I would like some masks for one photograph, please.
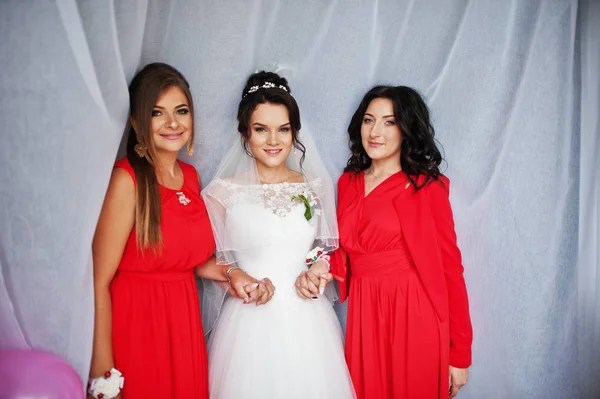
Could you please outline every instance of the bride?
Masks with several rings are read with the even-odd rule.
[[[300,113],[286,80],[275,73],[260,72],[249,76],[238,110],[238,128],[242,143],[233,146],[223,160],[215,178],[202,192],[210,217],[217,246],[217,263],[229,265],[226,275],[232,280],[237,273],[250,275],[275,287],[276,291],[269,302],[259,301],[260,306],[250,305],[248,296],[242,301],[234,291],[223,301],[216,286],[205,287],[203,310],[204,327],[212,332],[208,342],[209,364],[209,389],[211,399],[270,398],[355,398],[344,356],[342,333],[331,303],[334,298],[333,287],[325,287],[330,278],[327,254],[339,246],[333,186],[313,144],[307,136],[300,133]],[[217,321],[206,319],[212,316],[218,315]]]

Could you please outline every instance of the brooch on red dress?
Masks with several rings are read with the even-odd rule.
[[[188,197],[187,198],[183,192],[177,192],[178,197],[179,201],[182,205],[187,206],[191,201]]]

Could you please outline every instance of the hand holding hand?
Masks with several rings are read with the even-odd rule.
[[[243,300],[246,304],[251,303],[255,303],[258,305],[263,305],[272,299],[276,289],[270,279],[266,278],[258,280],[239,269],[233,269],[229,275],[231,284],[231,288],[230,292],[232,296]]]
[[[328,271],[328,264],[324,261],[317,261],[306,271],[301,273],[298,277],[295,284],[296,290],[300,297],[306,299],[315,299],[318,294],[323,294],[326,285],[331,281],[333,277]]]
[[[333,280],[333,275],[329,271],[329,264],[322,260],[321,260],[314,263],[309,269],[309,273],[314,273],[314,275],[319,276],[319,284],[318,282],[319,290],[319,294],[323,294],[326,286]]]
[[[309,276],[309,270],[302,272],[297,278],[295,284],[296,291],[299,296],[304,299],[316,299],[319,292],[319,278],[312,273]]]
[[[235,297],[241,299],[246,303],[251,303],[251,298],[249,294],[253,293],[259,286],[259,282],[254,278],[250,276],[241,269],[236,268],[229,273],[231,288],[229,291],[230,294]]]
[[[261,280],[259,280],[259,287],[253,292],[257,293],[256,302],[257,306],[265,304],[271,300],[274,295],[275,291],[275,287],[269,278],[264,278]]]

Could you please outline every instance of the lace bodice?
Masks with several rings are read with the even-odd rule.
[[[302,194],[309,202],[312,207],[318,208],[319,199],[315,193],[318,189],[320,184],[320,180],[316,180],[310,184],[310,188],[308,183],[288,183],[266,184],[247,186],[219,179],[215,181],[219,188],[219,199],[223,206],[229,211],[242,204],[247,205],[251,204],[258,205],[278,216],[283,217],[289,214],[295,208],[299,206],[304,207],[304,203],[299,199],[292,198]]]
[[[306,269],[307,255],[314,247],[327,248],[328,241],[319,239],[319,232],[323,225],[322,199],[317,194],[321,188],[321,181],[317,179],[309,183],[291,183],[244,185],[221,179],[216,179],[202,192],[209,212],[217,245],[217,259],[227,264],[236,264],[255,278],[269,277],[277,287],[279,298],[297,298],[294,283],[298,275]],[[336,293],[332,292],[327,296],[333,299]],[[299,194],[305,197],[299,199]]]
[[[306,206],[302,200],[291,198],[302,194],[314,202],[318,200],[307,183],[290,183],[251,185],[242,185],[223,180],[212,182],[210,201],[218,201],[224,213],[222,232],[217,238],[225,251],[231,251],[228,259],[232,259],[249,274],[257,278],[267,277],[282,286],[280,292],[287,292],[291,296],[295,295],[293,283],[301,271],[306,270],[305,260],[307,252],[313,248],[316,234],[319,215],[315,214],[309,222],[305,216]]]

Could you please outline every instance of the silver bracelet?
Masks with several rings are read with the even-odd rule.
[[[238,269],[242,270],[237,266],[230,266],[226,271],[226,275],[228,283],[231,284],[231,280],[230,275],[234,270]]]

